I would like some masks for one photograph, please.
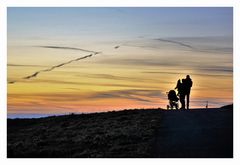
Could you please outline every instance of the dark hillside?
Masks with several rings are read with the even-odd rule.
[[[158,109],[136,110],[127,110],[115,112],[74,115],[56,116],[37,119],[8,119],[7,138],[7,156],[10,158],[18,157],[61,158],[70,158],[74,157],[79,158],[147,158],[151,157],[160,158],[233,158],[233,105],[218,108],[183,110],[164,110]]]
[[[9,158],[14,157],[62,157],[60,158],[78,157],[151,157],[151,151],[154,140],[154,134],[156,129],[159,125],[162,116],[162,112],[158,110],[125,110],[125,111],[101,113],[74,115],[75,114],[65,116],[51,117],[36,119],[8,119],[7,138],[7,155]]]

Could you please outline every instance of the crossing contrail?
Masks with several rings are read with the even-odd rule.
[[[49,72],[55,69],[56,68],[63,67],[63,66],[71,63],[77,61],[87,58],[92,57],[94,55],[100,54],[102,52],[100,52],[89,50],[84,49],[80,48],[73,47],[55,46],[36,46],[38,47],[50,49],[57,49],[74,50],[81,51],[91,53],[91,54],[78,58],[72,60],[56,65],[53,66],[49,68],[37,71],[32,74],[28,76],[23,77],[22,79],[31,79],[37,77],[40,73],[45,72]],[[181,42],[164,39],[155,39],[163,42],[167,42],[177,44],[181,46],[183,46],[188,48],[195,49],[190,45],[188,45]],[[139,45],[135,45],[127,43],[123,43],[125,44],[121,44],[114,47],[114,49],[117,49],[122,46],[138,47],[145,48],[155,48],[157,47],[147,46]],[[7,83],[12,84],[13,84],[17,82],[18,81],[10,81]]]
[[[49,72],[55,69],[56,68],[58,68],[71,63],[77,61],[82,60],[86,58],[89,58],[93,56],[101,53],[102,52],[93,51],[79,48],[71,47],[55,46],[36,46],[36,47],[52,49],[58,49],[73,50],[86,52],[91,53],[91,54],[81,57],[65,62],[57,65],[55,65],[49,68],[37,71],[32,74],[28,76],[23,77],[22,79],[31,79],[37,77],[40,73],[45,72]],[[17,82],[18,81],[10,81],[7,83],[12,84],[13,84]]]
[[[96,53],[92,53],[88,55],[78,58],[72,60],[56,65],[49,68],[37,71],[32,74],[28,76],[23,77],[22,79],[31,79],[38,76],[40,73],[45,72],[49,72],[55,69],[56,68],[58,68],[71,63],[77,61],[92,57],[93,56],[101,53],[99,52],[94,52]],[[7,83],[12,84],[13,84],[17,82],[18,81],[10,81]]]
[[[45,72],[49,72],[55,69],[56,68],[63,67],[63,66],[71,63],[77,61],[87,58],[89,58],[93,56],[98,54],[102,54],[102,52],[93,51],[80,48],[73,47],[57,46],[49,46],[44,45],[40,46],[35,46],[37,47],[49,49],[55,49],[72,50],[86,52],[91,54],[81,57],[53,66],[49,68],[37,71],[32,74],[28,76],[23,77],[22,79],[31,79],[38,76],[40,73]],[[208,50],[201,50],[196,48],[189,44],[187,44],[183,42],[167,39],[162,38],[159,38],[155,39],[151,39],[156,41],[166,42],[179,45],[180,46],[187,48],[193,51],[204,52],[208,52]],[[118,49],[123,46],[132,47],[147,48],[151,48],[158,49],[158,47],[157,46],[145,45],[136,45],[131,42],[126,42],[121,44],[120,44],[113,47],[114,49]],[[18,81],[13,80],[15,81],[10,81],[7,83],[12,84],[18,82]]]

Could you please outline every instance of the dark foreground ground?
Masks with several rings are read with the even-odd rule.
[[[199,158],[214,158],[218,157],[229,158],[233,156],[233,119],[232,106],[216,109],[201,109],[189,111],[167,111],[158,109],[140,110],[128,110],[116,112],[62,116],[37,119],[8,119],[7,138],[7,155],[9,158],[24,157],[50,157],[55,158],[59,157],[63,158],[78,157],[93,158],[97,157],[104,158],[140,158],[142,157],[149,158],[153,157],[158,158],[171,157],[192,158],[190,157]]]
[[[212,109],[204,110],[200,109],[196,109],[191,112],[187,111],[179,112],[168,112],[164,113],[163,119],[160,127],[158,131],[156,140],[155,153],[154,157],[177,158],[233,158],[233,115],[232,110],[226,109]]]

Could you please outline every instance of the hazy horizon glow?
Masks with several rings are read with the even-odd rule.
[[[189,74],[193,80],[193,86],[191,96],[191,107],[205,107],[207,100],[210,107],[219,107],[233,102],[233,19],[233,13],[232,8],[160,8],[26,8],[19,8],[9,7],[8,12],[8,81],[18,81],[13,84],[8,84],[8,114],[60,114],[74,112],[78,113],[87,112],[85,113],[134,108],[165,108],[168,102],[166,92],[175,87],[177,80]],[[39,70],[43,70],[55,65],[90,54],[90,53],[74,49],[76,48],[94,51],[103,53],[55,69],[49,72],[45,72],[32,79],[23,81],[22,77],[28,76]],[[114,46],[120,46],[117,50]]]

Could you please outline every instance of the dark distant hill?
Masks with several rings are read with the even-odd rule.
[[[147,158],[152,157],[165,158],[233,158],[233,112],[231,106],[227,106],[222,108],[208,109],[195,109],[188,111],[167,110],[157,109],[135,110],[127,110],[121,111],[89,114],[57,116],[35,119],[7,119],[7,158],[22,158],[26,157],[39,158],[70,158],[74,157],[79,158]]]
[[[75,114],[65,116],[51,117],[36,119],[8,119],[7,124],[7,157],[52,157],[56,158],[83,157],[151,157],[156,128],[161,124],[162,112],[158,110],[124,110],[124,111],[101,113],[74,115]]]
[[[223,109],[228,109],[233,110],[233,104],[229,104],[231,105],[227,105],[220,107]]]

